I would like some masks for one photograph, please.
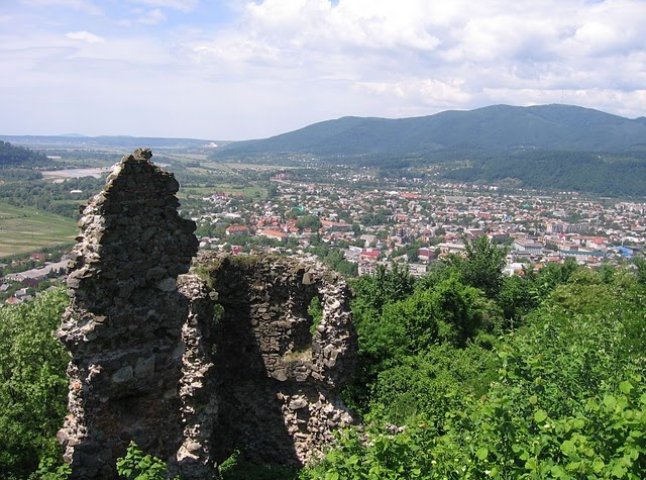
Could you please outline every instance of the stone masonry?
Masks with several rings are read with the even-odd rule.
[[[172,174],[162,171],[151,162],[152,152],[140,148],[115,165],[102,192],[95,196],[83,211],[68,280],[71,304],[63,315],[59,336],[70,352],[68,416],[58,436],[65,448],[65,460],[71,464],[74,479],[115,479],[115,460],[124,454],[130,441],[134,441],[145,451],[167,461],[171,471],[189,479],[207,478],[218,463],[237,449],[252,461],[283,464],[302,464],[320,452],[331,440],[333,429],[352,423],[352,418],[338,398],[338,389],[352,374],[357,346],[348,305],[349,291],[344,281],[318,264],[304,264],[293,259],[263,258],[254,259],[204,258],[197,264],[203,278],[187,273],[197,250],[194,223],[178,216],[177,183]],[[323,303],[323,317],[317,326],[306,310],[314,296]]]
[[[233,257],[211,263],[211,278],[223,311],[219,319],[215,365],[220,412],[216,429],[225,441],[214,445],[218,458],[226,458],[232,446],[239,446],[248,459],[261,463],[303,463],[318,455],[323,447],[331,442],[333,430],[352,423],[352,418],[338,398],[339,387],[350,378],[354,368],[356,343],[348,302],[350,296],[347,286],[343,280],[320,265],[307,265],[281,258],[265,258]],[[314,297],[322,303],[323,314],[319,324],[315,326],[307,310]]]

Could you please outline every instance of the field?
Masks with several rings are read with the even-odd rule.
[[[267,189],[254,184],[250,184],[246,186],[237,185],[226,183],[223,183],[212,186],[202,187],[183,187],[178,194],[179,198],[186,198],[187,195],[194,196],[208,196],[218,192],[222,192],[234,195],[243,196],[247,198],[255,198],[264,200],[267,196]]]
[[[0,258],[22,253],[27,253],[41,248],[73,243],[78,230],[74,220],[50,213],[41,211],[30,207],[18,207],[0,202]]]

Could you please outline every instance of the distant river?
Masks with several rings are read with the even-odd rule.
[[[102,174],[109,172],[111,168],[102,167],[100,168],[90,168],[68,169],[49,171],[45,171],[41,172],[44,177],[49,178],[78,178],[90,176],[97,178],[100,178]]]

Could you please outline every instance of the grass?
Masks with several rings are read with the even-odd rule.
[[[78,230],[76,222],[72,219],[46,212],[30,207],[17,207],[0,201],[0,258],[23,253],[28,253],[46,247],[73,243]]]

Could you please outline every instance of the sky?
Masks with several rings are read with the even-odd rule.
[[[394,118],[427,115],[450,109],[466,110],[494,104],[526,105],[560,103],[585,106],[633,118],[646,115],[646,0],[118,0],[0,0],[0,134],[66,134],[183,137],[223,140],[261,138],[300,128],[315,122],[350,115]]]

